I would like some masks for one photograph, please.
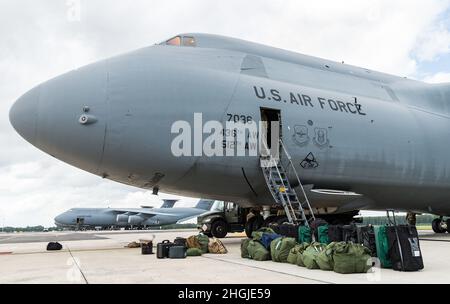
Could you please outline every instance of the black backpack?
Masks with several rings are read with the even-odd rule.
[[[387,226],[387,233],[389,245],[388,255],[392,263],[392,269],[399,271],[418,271],[424,268],[422,253],[420,247],[418,233],[416,227],[408,225],[400,225],[396,226]]]
[[[63,246],[60,243],[56,242],[50,242],[47,246],[47,251],[57,251],[62,250]]]
[[[372,257],[376,257],[377,255],[376,244],[374,228],[371,224],[367,226],[361,226],[357,227],[357,231],[358,243],[366,247],[367,248],[371,251],[371,255]]]
[[[342,237],[344,242],[351,242],[356,243],[358,242],[357,233],[357,227],[355,224],[351,224],[349,225],[345,225],[342,227],[343,235]]]
[[[329,225],[328,228],[328,237],[330,242],[342,242],[343,240],[343,226],[341,225]]]

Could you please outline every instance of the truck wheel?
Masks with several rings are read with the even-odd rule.
[[[441,234],[447,232],[443,229],[442,228],[441,223],[441,219],[437,218],[432,221],[432,230],[436,233]]]
[[[225,238],[228,232],[227,225],[223,220],[218,220],[214,222],[213,223],[211,226],[211,235],[217,238]]]
[[[257,230],[261,228],[263,226],[264,220],[262,216],[254,216],[248,220],[245,226],[245,232],[248,238],[251,238],[252,232]]]

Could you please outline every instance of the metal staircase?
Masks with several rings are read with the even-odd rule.
[[[261,165],[266,182],[267,185],[276,203],[283,207],[289,222],[293,224],[301,224],[309,227],[309,222],[304,210],[309,209],[310,221],[315,220],[314,214],[304,188],[301,182],[298,174],[293,164],[292,159],[285,146],[282,140],[280,140],[280,145],[281,151],[279,159],[276,159],[271,156],[261,156]],[[289,181],[288,177],[291,172],[294,173],[304,198],[303,202],[300,201],[296,192]],[[282,160],[286,157],[284,164]]]

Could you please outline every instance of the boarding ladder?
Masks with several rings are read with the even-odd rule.
[[[279,158],[275,158],[271,156],[261,156],[261,167],[268,187],[276,203],[283,207],[290,224],[301,224],[309,227],[309,222],[305,213],[305,209],[309,210],[310,220],[311,221],[315,220],[315,216],[303,185],[295,168],[292,159],[285,146],[282,140],[280,138],[280,147],[281,152]],[[292,187],[288,177],[291,172],[293,172],[298,184],[304,198],[304,203],[301,202],[294,188]],[[283,162],[283,158],[287,159]]]

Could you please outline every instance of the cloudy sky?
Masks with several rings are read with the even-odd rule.
[[[144,0],[122,1],[90,0],[0,0],[0,226],[52,225],[53,216],[71,207],[134,207],[143,203],[158,205],[161,201],[148,192],[107,181],[55,160],[27,143],[15,133],[9,123],[8,112],[13,102],[22,94],[35,85],[67,71],[107,57],[162,41],[180,32],[204,32],[232,36],[338,61],[431,82],[450,82],[450,0],[393,0],[300,1],[232,0],[222,1],[198,0],[189,1],[181,0],[152,1]],[[184,205],[191,205],[195,199],[185,199]]]

